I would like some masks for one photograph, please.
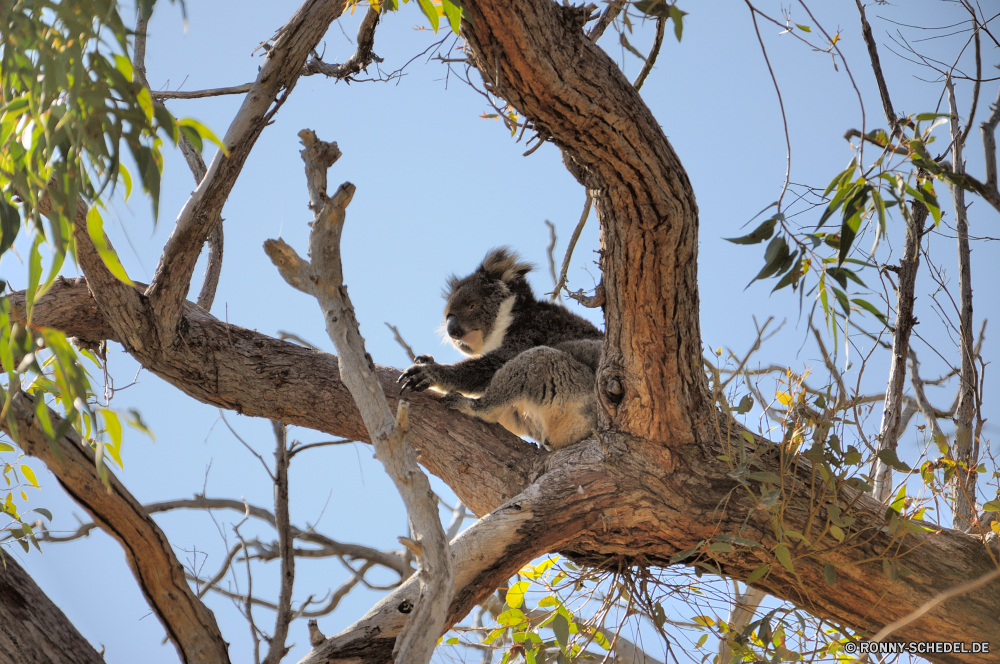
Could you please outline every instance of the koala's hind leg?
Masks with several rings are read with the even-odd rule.
[[[529,436],[553,450],[582,440],[591,434],[596,425],[595,372],[568,353],[552,348],[541,346],[524,351],[508,362],[495,374],[482,397],[474,399],[451,393],[445,399],[450,407],[487,421],[500,423],[515,434]]]

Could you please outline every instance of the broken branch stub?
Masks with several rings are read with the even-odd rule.
[[[397,640],[393,657],[395,661],[421,663],[429,661],[439,636],[444,630],[453,591],[453,583],[450,551],[437,510],[437,500],[425,475],[417,465],[415,452],[405,443],[408,427],[406,403],[401,401],[396,416],[392,414],[364,345],[343,279],[340,243],[347,207],[355,191],[354,184],[343,183],[331,198],[327,196],[327,170],[341,155],[336,143],[321,142],[312,130],[303,130],[299,135],[305,148],[301,153],[305,166],[311,208],[314,216],[309,242],[309,261],[303,259],[282,240],[267,240],[264,249],[290,286],[316,297],[324,316],[328,334],[336,347],[341,375],[359,410],[379,458],[398,489],[406,506],[414,537],[420,548],[419,598]]]

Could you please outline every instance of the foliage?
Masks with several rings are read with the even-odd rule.
[[[72,426],[94,447],[100,476],[107,482],[105,463],[108,457],[121,467],[122,415],[107,407],[113,390],[106,392],[103,405],[96,395],[84,360],[103,372],[103,361],[90,350],[75,348],[60,331],[32,324],[33,303],[52,286],[69,252],[75,259],[74,220],[85,209],[85,229],[110,271],[123,282],[131,282],[103,232],[103,202],[121,182],[127,199],[133,187],[133,176],[123,162],[123,144],[152,203],[155,218],[159,200],[163,135],[176,144],[182,133],[200,147],[203,138],[218,143],[218,139],[205,127],[193,119],[176,120],[161,103],[157,105],[134,72],[130,54],[134,33],[125,26],[114,0],[20,0],[0,3],[0,24],[5,26],[0,51],[0,259],[8,263],[18,257],[15,241],[27,252],[26,318],[18,316],[6,298],[0,300],[0,358],[6,378],[3,417],[7,416],[9,398],[20,388],[36,396],[37,415],[47,436],[54,441]],[[30,527],[21,521],[9,491],[4,509],[18,524],[8,530],[25,545],[35,541]],[[17,467],[29,484],[37,485],[28,465],[3,464],[8,487],[22,483],[15,471]],[[55,407],[66,419],[55,429],[48,416],[48,406]],[[126,420],[141,431],[146,430],[137,413],[131,412]],[[144,11],[151,11],[153,1],[143,0]],[[6,443],[0,451],[13,452]]]

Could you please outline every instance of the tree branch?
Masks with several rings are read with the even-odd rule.
[[[904,214],[906,232],[902,255],[900,259],[897,290],[896,321],[893,330],[893,341],[887,387],[878,442],[878,451],[887,450],[895,451],[902,428],[903,391],[906,375],[906,362],[909,356],[909,338],[916,320],[913,314],[916,278],[919,267],[920,251],[920,240],[929,210],[922,202],[915,200],[911,202],[910,214]],[[877,457],[873,463],[872,476],[875,484],[874,495],[878,500],[885,501],[893,488],[892,468]]]
[[[952,185],[951,189],[955,207],[959,268],[960,305],[959,318],[959,349],[961,360],[959,378],[959,399],[954,420],[956,425],[954,451],[955,460],[960,464],[951,481],[954,504],[953,526],[968,533],[972,530],[975,513],[978,454],[978,444],[973,437],[973,424],[977,408],[977,394],[978,378],[975,365],[973,333],[973,315],[971,273],[971,261],[965,193],[961,187]],[[953,83],[950,78],[946,82],[949,102],[953,168],[956,173],[964,174],[963,144]]]
[[[309,195],[314,216],[309,242],[310,263],[298,258],[292,249],[279,240],[265,243],[268,254],[288,283],[316,297],[327,323],[327,331],[338,351],[342,377],[357,405],[379,458],[401,494],[406,507],[415,541],[412,545],[420,563],[420,571],[416,576],[421,593],[393,649],[393,661],[428,663],[445,624],[446,610],[451,601],[452,577],[451,555],[437,509],[437,500],[426,477],[417,465],[415,452],[405,443],[409,427],[407,402],[400,401],[394,420],[377,378],[372,361],[365,351],[352,304],[343,283],[340,241],[347,210],[355,189],[351,183],[344,183],[330,199],[326,193],[327,169],[342,155],[335,143],[321,142],[310,129],[299,133],[305,148],[301,153],[306,166]]]
[[[294,539],[289,514],[289,495],[288,472],[290,456],[287,444],[287,428],[280,421],[272,420],[272,425],[275,437],[275,462],[274,483],[275,505],[275,526],[278,533],[278,545],[280,560],[280,577],[279,596],[273,635],[263,664],[279,664],[290,649],[285,646],[289,626],[293,618],[291,606],[295,572],[295,554],[293,549]]]
[[[188,585],[183,570],[164,534],[142,507],[111,473],[107,472],[108,487],[102,484],[91,449],[71,427],[51,445],[46,438],[34,412],[39,406],[32,397],[17,390],[10,401],[9,417],[0,424],[25,452],[42,460],[55,475],[63,488],[79,504],[122,546],[127,560],[144,595],[174,643],[183,662],[229,663],[228,648],[220,633],[213,614],[198,599]],[[48,416],[55,430],[59,431],[64,420],[49,408]]]
[[[224,244],[224,239],[220,209],[217,214],[217,218],[212,221],[214,228],[208,239],[209,251],[205,275],[200,293],[196,303],[208,312],[211,308],[221,272]],[[164,107],[163,102],[152,93],[147,79],[144,59],[146,43],[148,19],[140,2],[138,6],[138,15],[133,63],[134,76],[142,86],[151,92],[156,105]],[[196,186],[201,183],[207,172],[207,168],[201,155],[183,132],[179,132],[178,144],[193,175]]]
[[[342,64],[327,64],[314,55],[307,63],[303,72],[304,76],[320,74],[339,80],[348,79],[353,75],[365,70],[374,61],[380,62],[383,60],[373,53],[375,31],[379,21],[379,11],[370,5],[359,26],[356,42],[357,46],[355,53],[346,61]]]
[[[166,343],[173,339],[181,316],[195,265],[202,246],[214,229],[219,214],[257,138],[287,98],[300,75],[309,55],[326,32],[330,23],[342,14],[345,4],[336,0],[306,0],[279,32],[261,67],[257,78],[223,139],[229,155],[217,152],[208,169],[208,173],[182,209],[156,269],[153,280],[145,294],[149,299],[151,316],[147,324],[155,326]]]
[[[565,286],[571,259],[577,243],[590,213],[593,199],[591,192],[587,190],[584,207],[579,220],[571,236],[562,264],[559,277],[552,294],[552,300],[558,300],[561,291]]]
[[[250,416],[273,419],[366,443],[370,439],[348,389],[341,382],[337,356],[313,350],[217,320],[192,303],[186,303],[182,342],[166,353],[132,353],[144,367],[200,401]],[[433,474],[443,477],[472,512],[482,516],[526,487],[537,463],[546,456],[539,450],[498,426],[459,416],[441,405],[434,394],[408,394],[411,415],[410,444],[422,450],[421,463]],[[32,325],[55,327],[70,336],[94,341],[121,340],[98,309],[84,279],[58,280],[34,305]],[[376,366],[377,377],[392,408],[398,400],[398,368]],[[14,316],[25,322],[24,292],[9,294]]]
[[[640,72],[637,76],[633,84],[636,90],[640,89],[654,66],[662,45],[665,30],[666,18],[661,16],[656,19],[656,28],[653,45]]]

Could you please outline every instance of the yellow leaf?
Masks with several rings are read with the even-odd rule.
[[[103,230],[103,221],[95,204],[87,214],[87,227],[88,233],[104,264],[113,275],[125,284],[131,285],[132,283],[114,250],[109,244]]]
[[[36,488],[40,488],[38,484],[34,473],[30,467],[26,465],[20,465],[20,469],[22,473],[31,485],[35,486]]]
[[[792,403],[792,399],[791,395],[786,392],[778,392],[776,395],[777,400],[784,406],[788,406]]]

